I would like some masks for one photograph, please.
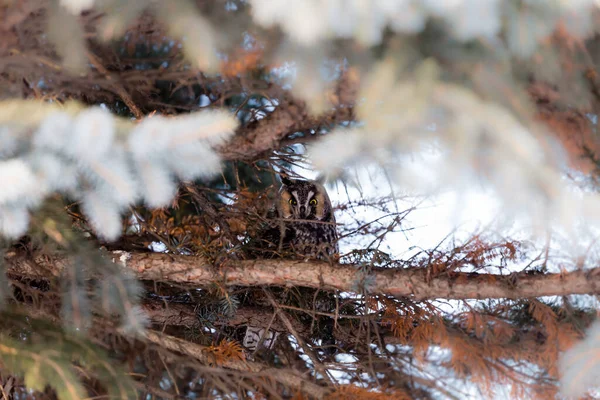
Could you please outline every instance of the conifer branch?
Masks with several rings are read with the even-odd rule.
[[[278,305],[273,296],[268,290],[264,290],[264,292],[279,318],[291,334],[295,337],[298,344],[311,361],[316,369],[328,383],[333,383],[332,378],[314,353],[306,344],[302,338],[295,329],[290,319]]]
[[[150,319],[154,324],[193,327],[198,323],[198,318],[193,308],[193,305],[187,304],[168,304],[166,307],[165,303],[157,301],[147,301],[141,306]],[[238,326],[251,325],[255,326],[270,325],[271,330],[280,332],[284,332],[287,328],[283,323],[276,319],[271,322],[273,315],[273,311],[268,308],[262,307],[241,307],[236,310],[234,315],[224,321],[214,321],[214,325]],[[307,334],[307,328],[303,325],[295,320],[289,320],[296,332],[302,335]]]
[[[308,111],[304,105],[291,100],[282,100],[280,105],[267,117],[256,121],[246,127],[238,129],[237,135],[221,147],[219,153],[224,160],[251,160],[280,147],[280,143],[288,136],[296,132],[312,129],[316,126],[328,125],[332,126],[341,122],[351,120],[353,116],[351,108],[341,107],[328,114],[318,117],[310,117]]]
[[[301,391],[315,398],[319,399],[324,398],[328,391],[327,389],[308,381],[297,374],[293,372],[281,369],[268,368],[258,363],[238,360],[225,360],[222,364],[223,368],[239,371],[251,372],[260,376],[272,379],[287,386]],[[154,331],[146,331],[145,336],[147,340],[171,351],[175,351],[192,357],[203,363],[211,363],[210,353],[207,351],[208,347],[188,342],[188,341]]]
[[[125,90],[121,82],[119,82],[118,78],[104,67],[100,58],[90,51],[88,50],[86,53],[89,60],[92,65],[102,74],[103,74],[108,82],[112,83],[112,89],[122,100],[125,103],[136,119],[142,119],[144,115],[143,113],[135,103],[130,94],[127,90]]]
[[[279,260],[254,260],[226,262],[216,267],[201,257],[183,256],[158,253],[141,253],[113,252],[114,260],[123,264],[141,279],[192,285],[196,287],[218,282],[226,286],[298,286],[349,291],[354,291],[359,281],[363,278],[354,266],[313,261]],[[386,269],[374,268],[370,270],[368,290],[374,293],[384,293],[389,295],[412,297],[417,300],[442,298],[446,299],[523,298],[597,293],[600,289],[600,268],[553,274],[538,274],[516,273],[502,276],[489,274],[459,273],[428,278],[427,269]],[[9,274],[42,277],[52,275],[57,276],[65,265],[65,260],[59,257],[39,256],[29,256],[13,250],[5,255]]]

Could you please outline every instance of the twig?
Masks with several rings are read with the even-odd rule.
[[[225,360],[221,366],[227,369],[250,372],[273,379],[287,386],[301,391],[309,395],[318,399],[322,399],[329,391],[328,389],[306,380],[292,371],[281,369],[269,368],[254,362],[234,360]],[[147,340],[169,350],[181,353],[194,358],[204,364],[208,364],[212,362],[208,354],[206,346],[195,344],[179,338],[160,333],[155,331],[149,330],[145,335]]]
[[[296,339],[303,351],[311,360],[317,372],[319,372],[328,383],[333,384],[332,379],[329,374],[320,361],[310,348],[306,344],[302,338],[295,329],[293,325],[285,313],[280,307],[269,290],[263,288],[263,290],[274,309],[277,315],[288,330]]]
[[[132,98],[129,94],[113,75],[103,66],[99,58],[88,50],[87,55],[92,65],[101,73],[105,76],[107,81],[111,82],[111,85],[117,95],[120,96],[123,101],[134,115],[136,119],[141,119],[144,115],[141,111],[136,105]]]

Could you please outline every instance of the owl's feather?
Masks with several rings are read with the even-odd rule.
[[[318,182],[282,178],[282,185],[274,207],[269,214],[267,221],[257,238],[253,239],[249,245],[248,255],[259,258],[307,258],[329,260],[338,254],[336,222],[330,200],[324,187]],[[267,338],[264,330],[260,327],[248,326],[245,335],[243,343],[249,350],[254,351],[263,337]],[[319,318],[319,325],[323,324],[323,345],[335,345],[332,337],[333,321],[325,318]],[[275,340],[262,340],[265,347],[271,348]],[[314,298],[314,291],[309,289],[308,298]]]
[[[253,245],[253,254],[263,258],[296,257],[307,258],[328,259],[338,254],[336,224],[330,200],[324,187],[318,182],[298,180],[282,179],[282,184],[276,206],[270,215],[270,219]]]

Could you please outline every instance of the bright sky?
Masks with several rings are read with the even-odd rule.
[[[380,248],[398,258],[408,258],[421,249],[433,249],[457,228],[454,236],[459,239],[466,239],[473,233],[487,226],[497,218],[501,206],[493,195],[475,184],[467,191],[446,190],[424,198],[415,196],[417,192],[409,193],[404,191],[396,185],[392,188],[387,177],[376,167],[358,169],[358,181],[360,187],[349,184],[345,187],[341,184],[326,185],[330,198],[334,205],[347,203],[349,199],[354,201],[388,195],[393,190],[398,199],[394,211],[403,211],[418,205],[406,218],[402,228],[410,230],[402,232],[391,232],[385,242],[390,248]],[[368,207],[362,207],[362,218],[367,222],[386,214]],[[413,170],[427,174],[426,159],[414,159],[409,167]],[[353,222],[351,215],[345,212],[336,212],[337,224],[349,224]],[[347,240],[340,243],[340,251],[344,253],[357,248],[356,236],[352,242]],[[303,169],[296,172],[308,179],[316,179],[317,173]]]

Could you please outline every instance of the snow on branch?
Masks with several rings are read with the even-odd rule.
[[[404,77],[395,61],[385,59],[365,77],[355,110],[356,118],[360,123],[350,127],[339,127],[314,145],[309,152],[316,167],[333,175],[341,174],[345,168],[367,163],[375,163],[383,167],[400,187],[433,194],[441,189],[451,188],[467,191],[473,184],[481,179],[488,182],[503,206],[508,217],[525,215],[531,220],[535,233],[543,233],[555,223],[572,234],[584,220],[588,226],[600,219],[600,198],[598,194],[575,190],[562,177],[567,164],[559,146],[551,142],[550,135],[541,134],[544,128],[535,123],[527,114],[518,116],[501,105],[483,98],[467,88],[442,81],[436,64],[430,60],[425,61],[413,73]],[[436,153],[436,157],[413,168],[407,156],[422,154],[424,149]],[[429,166],[424,173],[423,165]]]
[[[160,253],[129,253],[117,252],[114,261],[120,262],[142,280],[160,281],[193,286],[208,286],[215,282],[225,286],[297,286],[354,292],[359,289],[374,293],[411,297],[417,300],[436,299],[469,299],[502,298],[514,299],[536,297],[597,293],[600,289],[600,269],[582,270],[565,273],[535,275],[523,273],[515,273],[503,276],[490,274],[457,273],[429,278],[427,269],[418,268],[402,269],[373,269],[366,275],[354,266],[313,261],[309,262],[290,260],[259,260],[233,261],[216,267],[204,258]],[[8,273],[23,276],[45,277],[49,272],[57,277],[67,261],[60,257],[37,256],[32,258],[15,250],[7,253],[5,258]]]
[[[166,26],[170,34],[182,42],[184,54],[193,66],[201,69],[206,72],[217,72],[219,64],[219,59],[217,55],[217,42],[216,33],[210,21],[202,16],[193,2],[186,0],[171,0],[167,2],[147,0],[138,0],[134,1],[122,0],[95,1],[91,0],[61,0],[57,3],[52,3],[49,8],[48,27],[48,35],[50,40],[63,60],[63,65],[73,72],[84,72],[88,68],[86,54],[85,32],[77,18],[83,11],[95,9],[104,15],[99,30],[100,38],[106,41],[122,36],[126,30],[144,11],[148,10],[155,18]]]
[[[224,111],[205,111],[174,117],[155,116],[146,118],[138,123],[116,117],[101,107],[86,108],[73,102],[61,105],[32,101],[5,101],[0,103],[0,180],[4,188],[0,194],[0,235],[14,238],[26,233],[30,209],[36,209],[49,194],[60,192],[80,201],[84,212],[99,235],[109,240],[115,240],[121,233],[121,213],[129,206],[141,200],[150,207],[167,206],[176,193],[176,179],[190,180],[209,177],[221,171],[221,158],[213,148],[221,144],[232,135],[238,124],[235,117]]]
[[[561,379],[561,394],[568,398],[581,398],[591,388],[597,387],[598,379],[600,375],[600,360],[598,352],[600,345],[600,324],[597,320],[586,332],[586,339],[580,342],[561,355],[559,364]]]
[[[429,19],[441,23],[454,38],[464,42],[480,38],[495,42],[504,29],[509,49],[519,55],[531,55],[539,43],[561,25],[574,35],[579,37],[593,35],[594,29],[593,10],[597,8],[597,3],[591,0],[543,2],[528,1],[526,5],[521,7],[511,1],[487,0],[460,0],[452,1],[418,0],[376,0],[368,1],[329,0],[325,2],[314,0],[291,2],[284,0],[250,0],[252,15],[256,23],[266,27],[277,25],[291,38],[302,45],[309,46],[326,39],[351,38],[366,46],[378,45],[382,40],[385,29],[389,28],[398,33],[415,34],[424,30]]]
[[[412,49],[413,38],[422,33],[426,37],[433,32],[448,32],[448,46],[485,49],[478,59],[483,60],[490,54],[507,62],[511,59],[530,59],[554,35],[566,35],[576,40],[589,38],[595,34],[595,20],[599,3],[592,0],[572,1],[541,1],[460,0],[446,1],[424,0],[335,0],[325,1],[311,0],[291,2],[284,0],[249,0],[251,17],[256,24],[268,29],[279,28],[285,35],[274,56],[280,64],[293,62],[293,82],[291,90],[297,98],[305,100],[313,113],[319,114],[328,110],[330,102],[326,93],[331,91],[331,81],[322,72],[333,42],[338,46],[340,38],[344,42],[354,41],[352,53],[359,49],[368,49],[383,43],[397,55],[415,53],[421,53],[421,49]],[[392,40],[384,40],[386,30],[396,34]]]

